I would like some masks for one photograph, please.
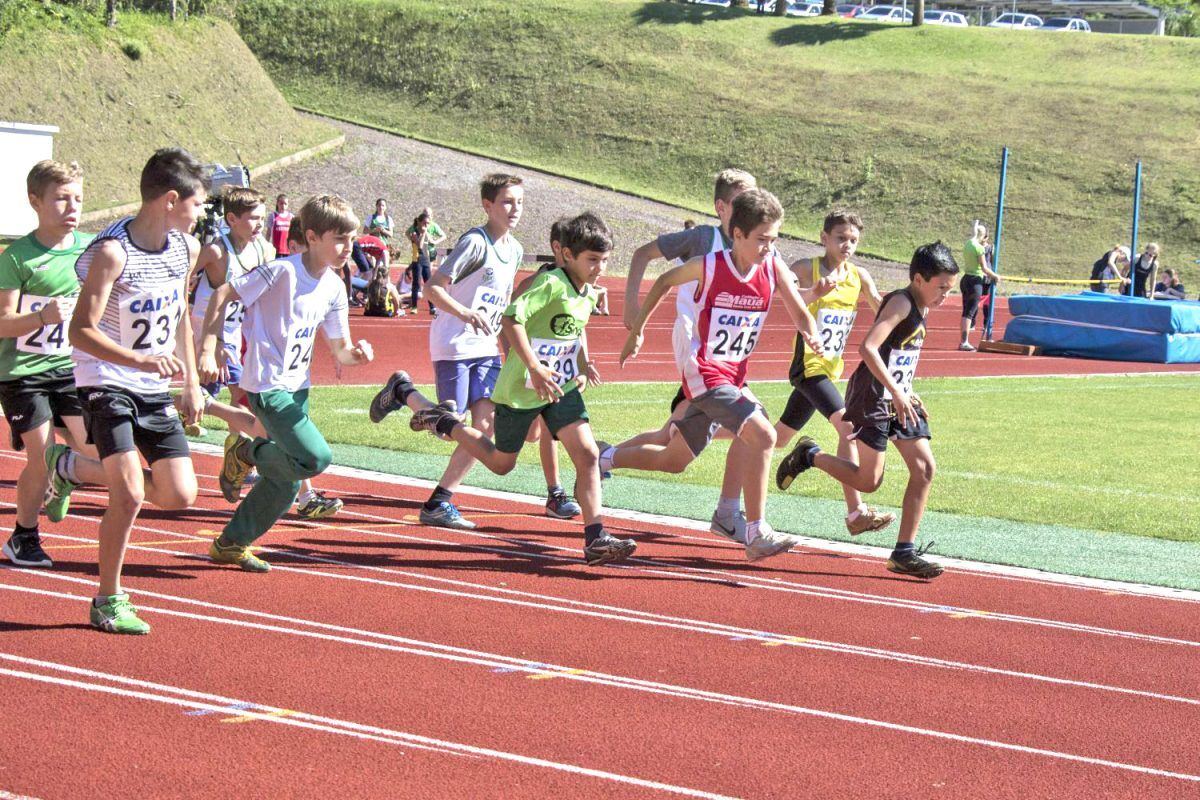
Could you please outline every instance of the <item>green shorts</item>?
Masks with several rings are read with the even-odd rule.
[[[539,416],[543,417],[552,436],[556,439],[558,431],[571,424],[589,419],[584,400],[578,389],[572,389],[557,402],[530,409],[517,409],[497,403],[495,409],[494,439],[497,450],[507,453],[518,453],[524,445],[530,427]]]

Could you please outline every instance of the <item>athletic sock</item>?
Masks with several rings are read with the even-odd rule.
[[[402,404],[406,404],[407,399],[412,392],[415,391],[415,387],[410,380],[397,384],[394,388],[393,393],[396,400]]]
[[[55,472],[60,477],[75,484],[79,483],[76,472],[76,463],[77,455],[74,450],[69,449],[59,457],[55,464]]]
[[[600,454],[599,459],[599,468],[601,472],[610,472],[614,467],[613,460],[615,456],[616,447],[610,445],[605,451]]]
[[[741,509],[740,495],[732,498],[720,497],[717,507],[717,514],[721,517],[726,517],[735,516]]]
[[[585,546],[590,546],[603,532],[603,527],[602,523],[593,523],[595,524],[585,525],[584,529],[585,539]]]
[[[431,512],[436,510],[442,502],[449,502],[452,497],[452,492],[438,484],[430,497],[422,507],[427,511]]]
[[[914,543],[910,542],[905,543],[897,542],[892,553],[892,557],[910,555],[915,551]]]
[[[860,505],[860,506],[850,512],[846,516],[846,520],[849,522],[853,522],[855,520],[865,512],[865,506]]]
[[[747,546],[757,538],[759,530],[761,524],[761,520],[754,520],[746,522],[746,533],[745,537]]]
[[[14,525],[14,536],[27,537],[25,536],[35,535],[35,536],[39,534],[39,529],[37,524],[31,527],[22,526],[19,522]]]
[[[310,489],[300,494],[296,501],[296,504],[301,506],[317,498],[317,493],[315,489]]]

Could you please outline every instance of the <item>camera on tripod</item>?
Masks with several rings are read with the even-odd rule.
[[[250,184],[250,173],[247,167],[240,165],[226,169],[222,164],[215,164],[204,165],[208,176],[209,193],[204,215],[198,221],[193,234],[206,246],[228,230],[224,220],[224,190],[230,187],[248,188]]]

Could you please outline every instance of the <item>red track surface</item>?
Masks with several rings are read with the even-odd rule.
[[[474,533],[429,529],[413,522],[425,490],[405,481],[325,476],[321,483],[347,500],[341,516],[323,523],[285,521],[262,541],[275,570],[265,577],[211,565],[201,555],[230,511],[214,490],[215,458],[196,456],[203,487],[200,508],[183,515],[143,512],[126,565],[126,583],[155,631],[144,639],[101,635],[82,625],[94,580],[95,538],[104,495],[77,493],[71,518],[43,532],[58,565],[52,572],[0,568],[0,683],[5,697],[0,734],[10,745],[0,771],[0,790],[39,797],[128,796],[447,797],[630,797],[683,791],[758,797],[1144,798],[1198,796],[1200,741],[1194,734],[1200,705],[1200,619],[1197,603],[952,570],[930,585],[897,577],[872,558],[809,549],[751,567],[733,545],[687,529],[613,519],[612,526],[640,541],[635,563],[591,570],[578,562],[579,526],[538,516],[533,504],[460,494],[463,511],[481,524]],[[20,457],[0,453],[0,501],[10,508]]]
[[[921,356],[918,377],[1112,374],[1175,371],[1200,372],[1200,364],[1171,365],[962,352],[957,350],[962,297],[954,295],[941,307],[932,311],[927,327],[929,332]],[[594,317],[588,328],[589,346],[606,381],[674,381],[677,377],[670,346],[670,331],[674,316],[674,298],[668,296],[649,323],[643,353],[622,370],[618,366],[618,356],[627,334],[621,321],[624,285],[623,278],[605,278],[612,302],[612,317]],[[428,317],[423,311],[420,315],[394,319],[364,318],[357,311],[351,326],[355,337],[368,339],[374,346],[377,359],[371,366],[344,370],[341,381],[350,384],[382,384],[393,371],[402,367],[421,383],[434,382],[428,347]],[[776,302],[768,319],[768,326],[751,359],[750,380],[785,380],[792,355],[794,330],[781,303]],[[874,316],[864,301],[847,349],[847,377],[858,362],[857,350]],[[314,363],[314,384],[338,384],[331,358],[318,356]],[[1010,316],[1005,299],[999,300],[993,329],[999,339]]]

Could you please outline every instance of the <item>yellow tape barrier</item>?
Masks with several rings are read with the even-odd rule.
[[[1006,275],[1001,273],[1001,282],[1016,282],[1036,284],[1090,284],[1094,283],[1107,284],[1120,283],[1127,279],[1057,279],[1026,277]]]

